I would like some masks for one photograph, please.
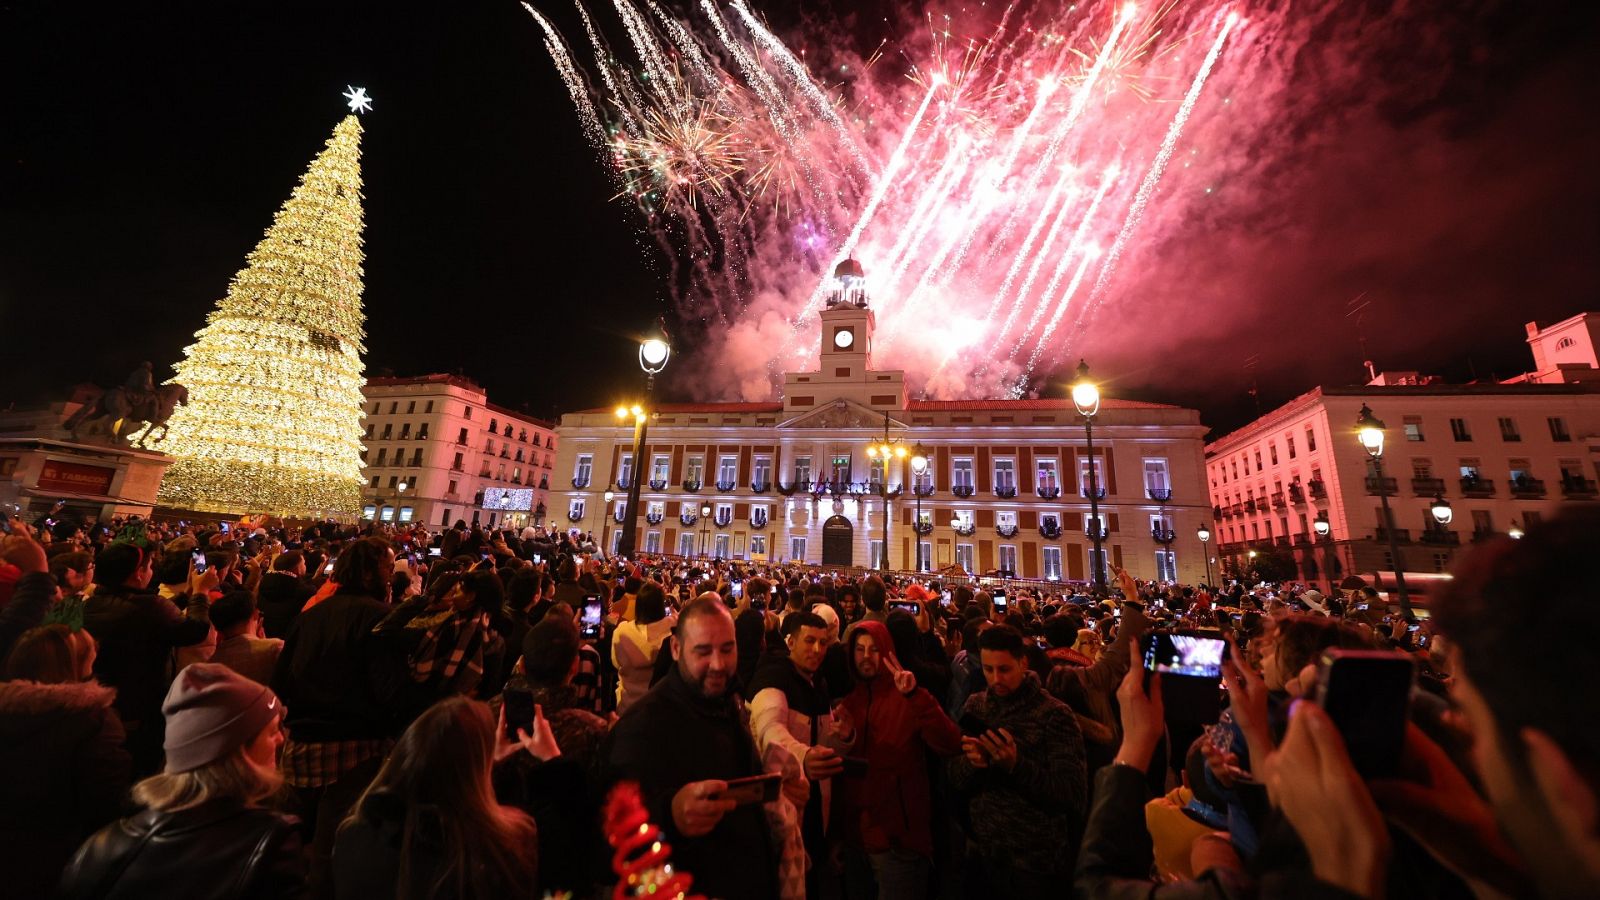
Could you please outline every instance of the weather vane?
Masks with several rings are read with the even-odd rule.
[[[363,113],[372,109],[372,99],[368,96],[364,87],[358,88],[347,85],[347,90],[342,94],[348,101],[348,107],[353,112]]]

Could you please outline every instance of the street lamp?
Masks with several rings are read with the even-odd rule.
[[[891,503],[894,495],[888,489],[891,461],[895,459],[903,460],[907,458],[908,452],[901,439],[891,437],[889,430],[889,417],[886,411],[884,417],[884,433],[878,441],[867,444],[866,453],[870,460],[881,460],[883,464],[883,477],[877,486],[877,491],[884,503],[883,534],[883,553],[880,559],[880,568],[884,571],[889,571],[889,521],[891,517]]]
[[[1393,515],[1389,504],[1382,461],[1385,424],[1375,417],[1369,406],[1363,403],[1355,426],[1357,439],[1372,461],[1384,520],[1386,534],[1396,578],[1396,589],[1402,616],[1408,620],[1412,619],[1412,611],[1404,575],[1404,563],[1398,546]]]
[[[613,516],[612,503],[615,497],[615,493],[611,490],[607,490],[602,493],[604,505],[600,520],[602,527],[602,532],[600,536],[600,546],[602,553],[607,545],[606,541],[607,535],[607,520]]]
[[[1197,536],[1202,545],[1202,550],[1205,561],[1206,577],[1206,583],[1208,588],[1211,580],[1210,561],[1208,546],[1210,540],[1212,536],[1212,532],[1207,526],[1202,524],[1197,530]]]
[[[1103,533],[1098,512],[1098,492],[1097,471],[1092,432],[1092,422],[1100,407],[1100,393],[1097,385],[1089,379],[1089,368],[1083,359],[1077,369],[1077,380],[1071,388],[1072,398],[1078,412],[1083,417],[1086,437],[1089,477],[1088,493],[1090,504],[1090,517],[1093,523],[1090,537],[1093,543],[1093,579],[1096,594],[1103,597],[1106,593],[1106,579],[1104,566]]]
[[[709,518],[712,513],[712,508],[707,502],[700,507],[700,556],[705,558],[708,554],[706,549],[707,539],[707,525]]]
[[[1507,533],[1509,538],[1516,540],[1520,540],[1524,535],[1523,529],[1517,524],[1516,520],[1513,519]]]
[[[1441,527],[1448,526],[1453,518],[1453,511],[1449,502],[1443,498],[1441,494],[1437,494],[1430,507],[1430,512],[1433,518]]]
[[[1312,524],[1313,530],[1319,539],[1324,539],[1328,537],[1331,531],[1331,523],[1327,517],[1327,512],[1322,510]]]
[[[627,558],[634,556],[641,484],[645,472],[643,458],[647,434],[648,408],[653,391],[655,376],[663,371],[671,357],[671,346],[663,318],[658,319],[656,333],[645,336],[639,343],[638,355],[639,365],[646,375],[646,394],[644,406],[635,405],[625,411],[632,414],[634,421],[633,473],[628,488],[624,511],[623,529],[618,542],[617,555]],[[624,409],[618,408],[619,418],[623,418]]]
[[[928,460],[926,451],[919,442],[911,453],[910,464],[914,475],[913,492],[915,497],[916,507],[913,531],[913,538],[916,551],[915,571],[920,572],[924,571],[924,560],[922,554],[922,546],[921,535],[916,531],[921,524],[921,508],[922,492],[916,482],[920,482],[921,476],[927,471]]]

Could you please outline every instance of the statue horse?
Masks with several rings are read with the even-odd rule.
[[[109,431],[115,441],[130,440],[142,422],[146,426],[134,444],[142,448],[158,426],[162,434],[154,440],[158,442],[166,436],[168,421],[178,405],[188,403],[188,390],[179,383],[163,384],[139,403],[131,400],[126,389],[118,387],[105,391],[93,401],[86,404],[63,424],[77,440],[79,430],[87,424],[106,419],[110,419]]]

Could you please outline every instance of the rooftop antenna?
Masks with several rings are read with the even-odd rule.
[[[1369,374],[1369,380],[1375,380],[1377,376],[1374,364],[1369,355],[1365,327],[1366,315],[1373,301],[1366,299],[1370,291],[1363,291],[1347,303],[1346,319],[1353,319],[1360,353]]]

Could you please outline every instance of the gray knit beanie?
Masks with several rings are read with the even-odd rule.
[[[254,739],[274,719],[281,715],[282,707],[276,695],[267,687],[246,678],[224,665],[201,662],[185,667],[173,682],[161,709],[166,719],[165,749],[167,774],[176,774],[199,768],[223,758]]]

